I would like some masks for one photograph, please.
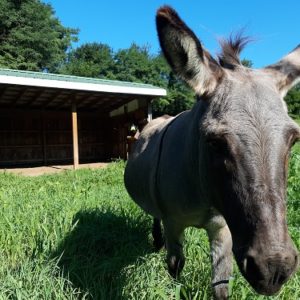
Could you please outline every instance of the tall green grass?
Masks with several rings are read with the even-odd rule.
[[[298,143],[294,146],[294,151],[300,153],[300,142]],[[295,121],[300,127],[300,115],[299,117],[295,119]]]
[[[165,250],[155,254],[152,246],[151,229],[151,218],[145,215],[130,199],[123,186],[124,162],[112,163],[107,169],[70,171],[62,174],[32,178],[18,176],[7,173],[0,173],[0,299],[148,299],[211,299],[210,280],[210,265],[208,241],[204,231],[191,228],[186,231],[185,251],[187,260],[180,280],[175,281],[167,273],[165,262]],[[299,213],[300,193],[300,153],[293,152],[291,163],[288,196],[288,215],[290,233],[300,249]],[[234,279],[231,283],[233,292],[232,299],[266,299],[254,293],[235,267]],[[300,276],[296,275],[283,289],[280,294],[270,299],[300,299]]]

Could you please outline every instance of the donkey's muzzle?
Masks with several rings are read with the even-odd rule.
[[[248,255],[244,258],[240,264],[240,268],[244,276],[254,289],[259,293],[265,295],[272,295],[278,292],[282,286],[291,276],[297,269],[298,265],[298,255],[297,251],[293,249],[289,249],[276,253],[272,253],[272,255],[265,257],[260,253],[256,255]]]

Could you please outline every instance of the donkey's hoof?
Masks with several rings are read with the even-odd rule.
[[[178,278],[183,268],[185,263],[185,259],[182,257],[180,257],[172,256],[167,259],[168,271],[171,276],[176,279]]]
[[[224,286],[215,287],[214,290],[214,299],[217,300],[225,300],[229,299],[229,297],[228,286],[226,285],[222,285]]]

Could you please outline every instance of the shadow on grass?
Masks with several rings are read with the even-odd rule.
[[[112,212],[103,212],[94,210],[92,211],[82,211],[76,214],[74,218],[74,225],[73,229],[60,245],[57,250],[53,253],[52,257],[60,257],[59,266],[64,276],[89,299],[118,299],[122,298],[122,289],[126,280],[124,268],[136,262],[138,258],[154,250],[148,239],[149,231],[149,227],[146,221],[134,220],[116,215]]]

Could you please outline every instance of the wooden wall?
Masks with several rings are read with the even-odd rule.
[[[73,160],[72,143],[72,134],[71,111],[29,111],[10,109],[0,109],[0,166],[31,165],[49,165],[57,163],[71,163]],[[79,152],[80,162],[103,161],[109,159],[111,155],[110,150],[112,146],[110,144],[110,132],[108,119],[96,113],[83,112],[79,112],[78,116]]]
[[[27,112],[25,117],[24,113],[12,110],[0,110],[0,165],[7,165],[29,161],[33,163],[37,163],[43,160],[43,141],[41,117],[39,114],[31,112]]]

